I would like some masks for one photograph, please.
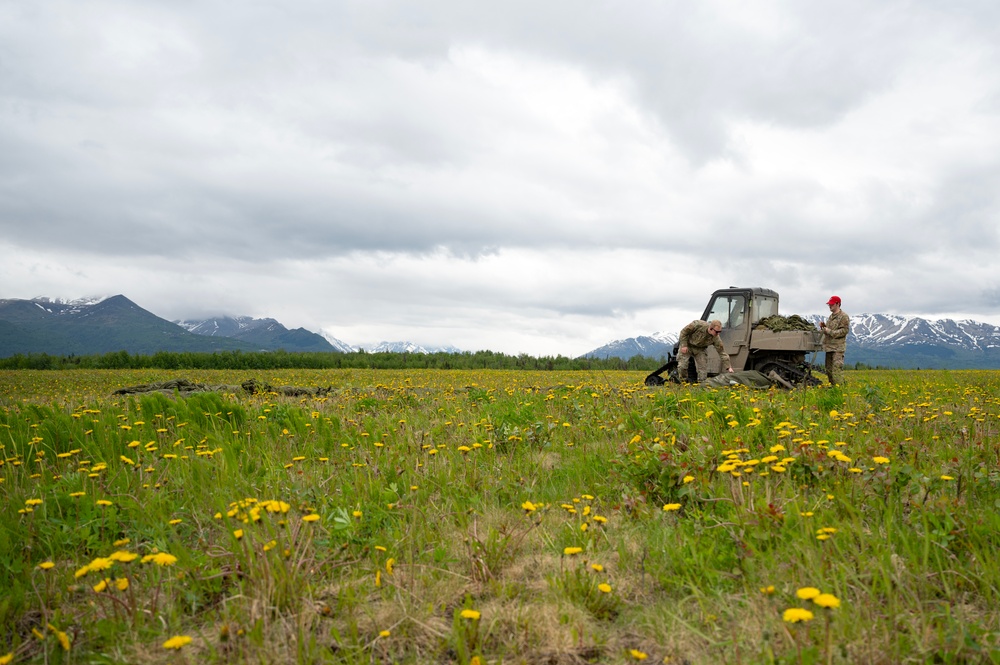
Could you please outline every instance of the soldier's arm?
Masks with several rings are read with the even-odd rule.
[[[729,370],[732,366],[730,357],[726,352],[723,344],[719,336],[714,336],[713,345],[718,353],[724,370]]]
[[[846,314],[841,317],[837,317],[832,326],[828,325],[825,332],[831,337],[837,339],[846,337],[850,329],[849,318]]]
[[[688,324],[680,331],[678,343],[680,348],[688,346],[689,338],[692,331],[692,324]]]

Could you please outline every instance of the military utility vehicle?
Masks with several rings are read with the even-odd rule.
[[[719,320],[723,326],[720,337],[734,370],[756,370],[766,375],[774,372],[785,381],[792,384],[819,384],[811,372],[813,366],[807,360],[807,355],[822,350],[822,333],[818,330],[788,330],[776,331],[760,325],[761,321],[778,315],[779,294],[771,289],[731,287],[714,291],[701,319],[706,321]],[[645,378],[646,386],[662,385],[668,381],[678,381],[677,368],[678,343],[668,355],[667,362]],[[708,376],[717,375],[721,369],[721,360],[714,347],[708,346]],[[689,364],[687,381],[693,383],[698,379],[693,359]]]

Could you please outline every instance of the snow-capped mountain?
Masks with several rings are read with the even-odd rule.
[[[252,331],[274,332],[288,330],[273,318],[256,319],[248,316],[239,316],[237,317],[220,317],[198,320],[179,320],[173,322],[193,333],[210,336],[237,337],[244,335]]]
[[[363,349],[370,353],[379,353],[383,352],[394,353],[421,353],[425,354],[440,353],[462,353],[456,347],[448,345],[442,346],[422,346],[406,341],[389,342],[384,341],[371,348]]]
[[[584,357],[599,358],[607,358],[614,357],[626,359],[639,355],[646,357],[655,358],[665,357],[672,349],[677,340],[677,334],[671,333],[656,332],[651,335],[612,341],[585,354]]]
[[[215,317],[206,319],[173,321],[175,324],[190,332],[203,336],[231,338],[252,343],[263,349],[284,349],[288,351],[331,351],[336,350],[324,336],[299,328],[290,330],[273,318],[258,319],[247,316]]]
[[[54,314],[70,314],[78,312],[86,308],[101,303],[112,296],[96,295],[73,299],[59,298],[54,298],[43,296],[36,297],[31,300],[35,305],[44,310]]]
[[[345,353],[352,353],[358,351],[357,347],[353,347],[337,338],[327,331],[321,329],[319,334],[331,344],[337,351]]]
[[[158,317],[121,295],[115,295],[89,304],[79,301],[59,301],[49,298],[34,300],[0,300],[0,357],[8,357],[16,354],[89,355],[123,351],[140,354],[151,354],[161,351],[186,352],[253,351],[260,347],[231,338],[210,338],[193,334],[166,320]]]
[[[848,341],[860,346],[874,348],[909,345],[942,346],[971,351],[983,351],[989,349],[1000,349],[1000,326],[968,320],[958,321],[947,319],[933,321],[911,316],[874,314],[851,315],[851,334]],[[815,323],[827,320],[823,315],[814,315],[807,318]]]

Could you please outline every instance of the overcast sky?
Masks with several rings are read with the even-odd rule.
[[[225,314],[269,317],[368,348],[384,340],[538,355],[579,355],[612,340],[659,332],[673,333],[701,313],[711,291],[730,285],[765,286],[779,291],[783,314],[825,313],[828,296],[841,295],[847,313],[891,313],[1000,323],[1000,7],[996,0],[776,2],[518,0],[201,1],[0,0],[0,299],[121,294],[170,321]]]

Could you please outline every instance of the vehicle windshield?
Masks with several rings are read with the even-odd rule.
[[[713,301],[706,319],[707,321],[716,320],[721,321],[724,329],[730,329],[740,327],[745,322],[746,308],[746,298],[741,294],[719,294]]]
[[[757,296],[754,299],[752,322],[754,325],[763,319],[778,314],[778,303],[777,299]]]

